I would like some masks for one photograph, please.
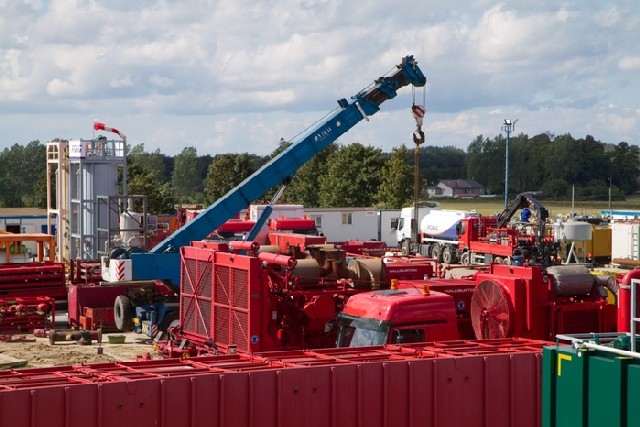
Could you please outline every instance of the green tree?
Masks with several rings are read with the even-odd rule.
[[[640,147],[626,143],[628,142],[620,142],[618,145],[614,146],[610,158],[610,162],[611,166],[609,175],[606,183],[608,186],[608,178],[612,178],[612,183],[618,187],[626,194],[632,194],[637,188],[636,180],[640,172]]]
[[[450,146],[440,147],[430,146],[420,148],[420,175],[422,179],[428,183],[434,183],[442,179],[457,179],[466,177],[466,170],[464,161],[466,156],[464,150]],[[408,154],[408,164],[413,166],[414,158],[413,149]]]
[[[201,179],[196,172],[198,167],[197,152],[196,147],[185,147],[182,152],[175,157],[174,164],[174,168],[172,176],[172,183],[178,202],[190,202],[194,200],[198,189],[202,189],[202,183]]]
[[[335,154],[338,149],[338,144],[330,144],[324,149],[298,169],[284,193],[283,200],[289,203],[301,204],[307,207],[312,208],[321,207],[319,193],[319,178],[327,174],[328,166],[328,159]]]
[[[503,193],[504,187],[504,172],[506,141],[500,134],[491,140],[487,138],[483,140],[482,135],[476,137],[467,150],[467,156],[465,160],[465,165],[467,169],[467,177],[475,180],[484,185],[487,189],[488,193]]]
[[[32,177],[26,180],[24,191],[22,198],[25,206],[41,208],[46,208],[46,146],[37,140],[31,142],[24,147],[22,157],[22,173],[26,176]]]
[[[149,213],[157,214],[164,213],[174,213],[175,200],[170,183],[166,182],[161,182],[158,178],[160,172],[152,170],[147,170],[137,163],[130,163],[128,166],[128,193],[138,195],[147,195],[147,208]]]
[[[28,206],[46,208],[46,147],[38,141],[33,141],[25,146],[15,144],[10,148],[5,148],[0,155],[0,190],[1,194],[0,205],[7,207],[24,207]]]
[[[353,143],[346,146],[341,146],[328,160],[327,174],[320,176],[319,200],[322,207],[362,207],[374,205],[374,196],[377,192],[381,181],[381,170],[384,163],[381,150],[370,146],[366,147],[358,143]]]
[[[414,183],[413,168],[407,163],[406,158],[415,150],[408,150],[404,144],[399,147],[392,149],[392,153],[382,167],[380,187],[374,198],[378,207],[384,209],[399,209],[410,204],[412,200]]]
[[[166,182],[168,180],[167,175],[167,163],[165,159],[165,155],[161,154],[160,150],[158,149],[151,153],[144,152],[144,144],[139,144],[129,150],[128,156],[127,160],[129,164],[133,163],[139,165],[145,172],[150,171],[155,172],[155,177],[162,182]]]
[[[240,154],[222,154],[214,156],[213,160],[208,168],[208,172],[205,184],[205,203],[210,204],[226,194],[254,172],[257,170],[255,163],[250,155],[246,153]]]

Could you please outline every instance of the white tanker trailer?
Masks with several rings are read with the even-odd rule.
[[[420,223],[420,231],[419,242],[412,242],[411,239],[404,239],[401,246],[405,251],[433,258],[446,263],[457,263],[458,243],[459,243],[458,230],[461,220],[470,217],[479,216],[479,214],[473,211],[449,210],[433,210],[424,216]]]

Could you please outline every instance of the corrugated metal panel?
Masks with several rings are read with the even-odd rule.
[[[181,316],[185,336],[200,342],[210,339],[223,346],[234,344],[239,351],[259,351],[261,347],[260,315],[262,317],[262,295],[267,292],[260,279],[260,260],[255,257],[238,256],[234,254],[195,247],[182,247],[183,269],[181,289]]]
[[[262,354],[201,357],[182,361],[176,359],[13,371],[0,374],[0,426],[120,427],[124,425],[149,426],[325,426],[469,426],[536,426],[540,424],[541,344],[531,341],[527,352],[523,341],[514,341],[515,351],[509,352],[504,341],[497,352],[480,355],[455,356],[442,349],[433,352],[434,345],[390,346],[359,349],[336,349],[319,352],[274,352]],[[469,350],[473,343],[465,342]]]
[[[544,349],[542,409],[542,423],[543,427],[582,426],[615,426],[628,427],[640,425],[637,412],[637,403],[640,396],[640,359],[608,351],[596,350],[574,345],[561,345],[554,347],[548,347]]]

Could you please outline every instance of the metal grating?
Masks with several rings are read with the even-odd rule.
[[[560,321],[561,328],[560,333],[565,334],[585,333],[600,330],[598,311],[592,308],[585,310],[560,310],[561,322]]]
[[[183,251],[183,260],[181,302],[181,319],[184,332],[196,341],[210,338],[222,346],[235,344],[239,350],[253,350],[250,337],[254,337],[255,344],[261,341],[255,337],[259,335],[258,319],[261,313],[258,294],[261,288],[259,272],[261,263],[257,258],[240,256],[221,252],[217,252],[204,248],[187,247]],[[257,304],[254,313],[250,313],[251,295]]]
[[[183,257],[181,272],[181,292],[187,294],[193,294],[194,290],[190,278],[198,277],[196,275],[197,264],[197,260],[187,258]]]
[[[212,282],[211,263],[204,261],[199,261],[198,266],[198,289],[197,293],[199,296],[203,296],[207,298],[212,298]]]
[[[204,258],[200,257],[191,258],[184,255],[182,259],[181,278],[181,318],[183,329],[186,333],[197,335],[203,337],[207,337],[210,333],[211,295],[212,286],[211,281],[211,271],[212,265],[209,257]]]
[[[232,338],[231,344],[236,344],[239,350],[248,351],[249,349],[248,327],[249,321],[249,314],[245,312],[234,310],[232,314],[233,314],[235,322],[235,326],[232,330]]]
[[[249,289],[248,271],[244,270],[239,270],[235,269],[237,270],[233,270],[232,294],[233,302],[233,306],[244,309],[248,309],[249,307],[248,291]]]
[[[194,307],[194,298],[183,296],[182,299],[182,306],[185,307],[185,311],[182,314],[182,322],[183,330],[187,332],[195,332],[196,328],[197,321],[195,309],[191,308],[187,312],[186,307]]]
[[[230,297],[231,288],[230,283],[230,267],[216,266],[215,273],[215,291],[213,297],[215,304],[229,305],[231,300]]]
[[[227,344],[230,342],[230,332],[229,315],[230,311],[227,307],[215,306],[214,318],[214,322],[215,328],[213,337],[214,341]]]

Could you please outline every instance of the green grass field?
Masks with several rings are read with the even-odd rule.
[[[475,210],[484,215],[488,215],[500,212],[504,209],[504,198],[500,197],[495,199],[437,199],[443,209]],[[603,201],[575,201],[573,207],[577,215],[583,215],[596,216],[600,214],[601,210],[609,210],[609,202],[605,200]],[[571,200],[564,201],[550,200],[541,197],[540,201],[550,213],[550,217],[569,214],[572,210],[572,204]],[[611,210],[640,210],[640,195],[635,195],[623,200],[613,200],[611,203]]]

